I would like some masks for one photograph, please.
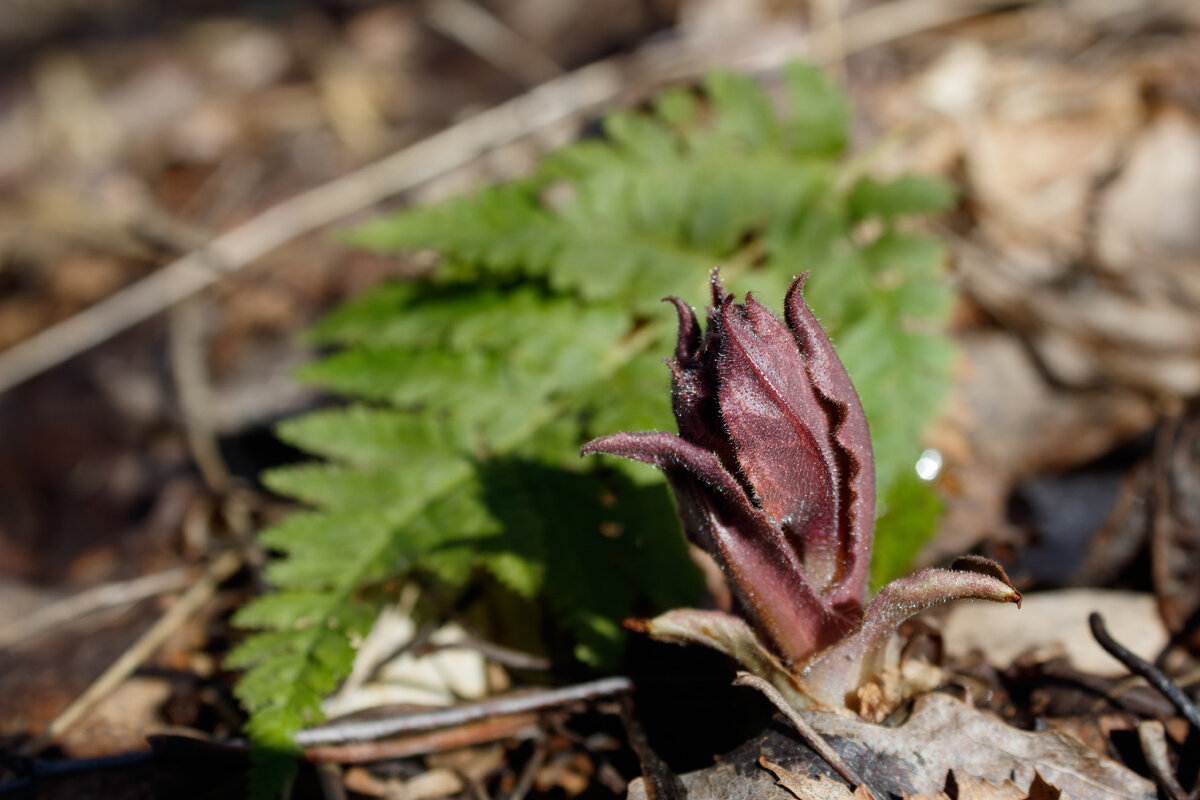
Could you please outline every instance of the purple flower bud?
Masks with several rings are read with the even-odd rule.
[[[864,603],[874,520],[874,473],[869,431],[860,401],[841,362],[801,296],[805,275],[796,278],[785,299],[786,325],[749,295],[738,305],[712,273],[713,302],[704,334],[690,307],[671,297],[679,315],[679,337],[671,367],[674,410],[680,433],[621,433],[592,440],[581,452],[617,454],[663,468],[672,487],[688,539],[716,558],[754,628],[723,613],[677,610],[633,626],[668,641],[692,641],[720,649],[769,680],[797,704],[837,705],[884,667],[895,629],[912,614],[950,600],[970,598],[1019,603],[1020,595],[996,563],[969,557],[951,570],[929,569],[885,586],[865,612]]]
[[[582,452],[621,455],[658,466],[668,474],[689,539],[712,554],[725,570],[741,603],[771,645],[785,659],[797,661],[845,636],[861,619],[873,525],[874,493],[873,461],[866,420],[856,392],[829,341],[801,297],[804,275],[794,282],[785,300],[787,326],[748,294],[744,304],[735,303],[713,271],[713,302],[704,336],[691,309],[673,297],[681,322],[674,360],[669,362],[673,377],[673,404],[680,436],[663,433],[617,434],[592,441]]]

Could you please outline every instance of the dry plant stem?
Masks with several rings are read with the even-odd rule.
[[[1143,720],[1136,727],[1142,751],[1157,782],[1171,800],[1188,800],[1188,795],[1176,778],[1168,751],[1164,727],[1160,720]]]
[[[300,236],[347,217],[473,161],[481,154],[566,120],[575,119],[614,102],[627,86],[637,81],[650,85],[694,76],[716,63],[758,71],[773,69],[790,59],[811,54],[830,35],[820,30],[810,37],[801,32],[778,37],[765,47],[759,34],[737,42],[666,43],[649,46],[632,58],[596,62],[558,78],[369,165],[282,202],[129,287],[0,354],[0,392],[5,391],[147,319]],[[845,55],[998,8],[1026,4],[993,0],[897,0],[840,20],[840,34]]]
[[[79,697],[53,720],[43,733],[22,748],[23,755],[36,755],[61,736],[82,718],[97,704],[114,690],[166,640],[172,633],[213,596],[218,586],[241,567],[242,555],[234,549],[223,553],[212,562],[203,576],[188,589],[168,610]]]
[[[752,687],[765,695],[788,720],[810,747],[849,784],[852,790],[862,786],[873,800],[876,796],[870,788],[823,738],[783,697],[769,682],[746,672],[738,672],[733,685]]]
[[[424,21],[435,29],[459,43],[498,69],[526,86],[534,86],[563,74],[562,68],[531,42],[518,34],[480,5],[470,0],[429,0],[422,7]]]
[[[1166,675],[1151,663],[1141,658],[1115,641],[1108,632],[1100,614],[1093,612],[1089,617],[1089,623],[1093,636],[1103,649],[1119,661],[1133,673],[1142,677],[1169,700],[1198,732],[1200,732],[1200,710],[1184,692]]]
[[[428,712],[405,713],[390,718],[336,722],[300,731],[295,737],[298,744],[304,747],[384,738],[407,732],[432,730],[480,721],[491,717],[552,708],[574,702],[586,701],[629,692],[633,689],[632,681],[623,677],[613,677],[556,689],[508,695],[481,701]]]
[[[213,404],[213,393],[206,361],[206,338],[204,326],[204,299],[197,297],[174,307],[169,315],[169,357],[172,376],[185,429],[188,447],[208,489],[218,497],[219,512],[241,551],[245,566],[250,568],[252,582],[257,589],[263,590],[262,572],[266,564],[266,555],[255,539],[253,511],[263,503],[258,495],[235,482],[220,451],[217,432],[210,410]],[[203,531],[205,540],[210,539],[209,520],[204,519],[198,529]]]
[[[434,753],[507,739],[528,739],[542,734],[538,713],[528,713],[500,716],[473,723],[398,738],[354,743],[312,746],[305,749],[305,758],[310,761],[349,764],[367,763]]]
[[[93,612],[131,604],[151,597],[185,588],[193,582],[196,571],[190,567],[180,567],[130,580],[106,584],[86,590],[46,606],[0,629],[0,647],[8,647]]]
[[[183,417],[189,448],[206,484],[215,493],[223,493],[229,486],[230,474],[220,453],[215,432],[208,411],[212,406],[212,395],[205,358],[205,341],[201,298],[194,298],[175,307],[169,317],[169,343],[171,368],[177,395]]]

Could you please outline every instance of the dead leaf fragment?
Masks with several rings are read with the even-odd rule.
[[[156,732],[163,727],[160,711],[172,693],[170,684],[159,678],[134,677],[127,680],[101,702],[74,728],[62,740],[62,747],[74,757],[85,758],[106,756],[118,753],[142,749],[147,734]]]
[[[858,786],[852,792],[843,782],[820,775],[813,777],[791,770],[768,761],[765,757],[760,757],[759,764],[764,768],[772,772],[776,777],[778,784],[794,794],[800,800],[865,800],[873,797],[865,786]]]
[[[1019,788],[1013,781],[1009,780],[996,784],[989,781],[981,781],[969,777],[965,777],[960,780],[956,779],[958,790],[957,796],[958,800],[1027,800],[1027,792]],[[1035,783],[1040,778],[1035,774]],[[1030,793],[1034,787],[1030,786]]]
[[[1172,272],[1183,280],[1186,288],[1196,288],[1195,278],[1179,274],[1195,268],[1195,254],[1200,246],[1200,231],[1195,224],[1200,208],[1200,125],[1183,109],[1169,108],[1150,122],[1133,146],[1127,164],[1099,201],[1097,226],[1097,248],[1102,266],[1115,273],[1124,274],[1146,270],[1148,263],[1159,267],[1174,266]]]
[[[909,659],[897,666],[889,667],[856,691],[857,706],[856,711],[866,720],[880,724],[907,700],[931,690],[944,683],[946,679],[945,671],[926,661]]]
[[[1026,800],[1059,800],[1064,797],[1064,793],[1059,789],[1048,782],[1037,772],[1035,772],[1034,779],[1030,787]]]

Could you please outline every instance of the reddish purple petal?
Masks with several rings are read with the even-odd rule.
[[[672,297],[667,300],[673,303],[679,317],[679,330],[674,359],[667,362],[672,374],[672,404],[680,435],[686,440],[715,452],[728,469],[735,466],[733,446],[726,435],[718,404],[714,363],[716,348],[710,347],[712,327],[707,338],[702,337],[694,312],[678,298]]]
[[[875,491],[873,455],[867,423],[858,395],[832,345],[802,297],[802,288],[808,273],[803,273],[793,282],[785,299],[786,318],[807,365],[809,378],[831,418],[831,435],[839,480],[839,526],[842,549],[841,557],[844,571],[829,598],[834,605],[861,603],[865,590],[873,535]]]
[[[850,629],[857,620],[842,620],[836,616],[805,578],[796,553],[775,526],[747,502],[734,507],[725,507],[709,495],[700,494],[713,546],[711,550],[728,575],[743,605],[756,621],[767,639],[789,663],[800,663],[815,652],[834,643]]]
[[[829,422],[809,380],[808,369],[788,328],[750,295],[742,307],[726,300],[719,313],[723,345],[718,367],[720,376],[720,410],[736,452],[737,463],[766,513],[781,527],[803,562],[806,577],[818,592],[824,594],[839,575],[842,552],[839,541],[839,487],[837,469],[829,438]]]
[[[672,296],[664,299],[673,304],[676,309],[679,321],[679,329],[675,353],[675,362],[682,367],[693,365],[701,346],[702,338],[698,322],[694,310],[678,297]]]

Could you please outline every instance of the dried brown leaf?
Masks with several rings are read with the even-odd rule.
[[[967,777],[960,779],[955,778],[958,789],[957,796],[958,800],[1026,800],[1027,792],[1021,789],[1011,780],[1005,780],[999,784]]]
[[[1033,781],[1030,786],[1026,800],[1059,800],[1064,797],[1063,792],[1058,788],[1053,786],[1042,777],[1040,773],[1035,772]]]
[[[761,757],[758,764],[775,774],[779,786],[782,786],[801,800],[866,800],[872,796],[864,786],[857,787],[852,791],[843,783],[835,779],[831,779],[822,775],[810,776],[794,771],[768,761],[765,757]]]
[[[918,700],[909,719],[900,727],[888,728],[825,712],[811,711],[800,712],[877,796],[935,795],[945,790],[947,775],[952,771],[960,788],[969,780],[1000,785],[1011,779],[1016,786],[1032,786],[1037,773],[1068,796],[1093,800],[1153,800],[1156,796],[1153,783],[1070,738],[1057,733],[1033,733],[1015,729],[994,716],[944,694],[931,694]],[[758,764],[761,757],[790,771],[834,777],[829,767],[785,729],[774,728],[720,760],[711,768],[680,776],[692,800],[732,799],[793,800],[797,795],[777,784]],[[631,787],[630,800],[645,797]],[[1035,800],[1045,800],[1053,795],[1033,794]]]

